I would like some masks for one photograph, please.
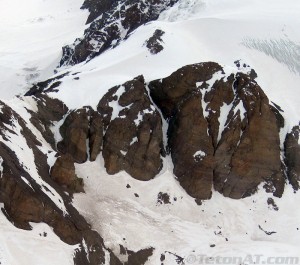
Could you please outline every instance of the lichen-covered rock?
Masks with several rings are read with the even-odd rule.
[[[127,82],[121,86],[111,88],[108,92],[100,101],[98,107],[98,111],[103,116],[103,120],[105,132],[103,143],[103,155],[106,169],[109,174],[114,174],[124,170],[133,177],[140,180],[148,180],[156,176],[162,166],[161,154],[163,153],[162,123],[160,115],[151,102],[147,93],[143,77],[139,76],[133,80]]]
[[[300,127],[299,125],[294,127],[293,128],[290,133],[287,134],[284,145],[285,149],[285,161],[287,168],[287,173],[289,181],[295,190],[299,190],[300,186],[300,143],[299,145],[300,139]]]

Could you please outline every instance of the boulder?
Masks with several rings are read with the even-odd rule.
[[[152,55],[156,54],[160,52],[164,49],[163,44],[162,46],[163,41],[161,37],[165,34],[165,32],[159,29],[156,29],[152,36],[145,42],[146,46]]]

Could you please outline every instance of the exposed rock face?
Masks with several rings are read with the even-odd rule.
[[[70,73],[68,72],[63,74],[62,74],[44,81],[36,83],[30,88],[28,92],[25,93],[25,96],[38,96],[42,94],[40,93],[47,92],[54,92],[58,91],[56,89],[61,83],[61,81],[58,81]]]
[[[144,265],[147,261],[150,256],[152,256],[154,248],[147,248],[147,249],[143,249],[138,251],[139,252],[135,252],[128,250],[127,249],[128,257],[128,261],[123,265]]]
[[[252,77],[251,72],[247,74],[239,72],[235,74],[226,75],[221,67],[215,63],[203,63],[184,67],[166,78],[150,82],[149,86],[152,98],[162,111],[164,116],[169,120],[169,146],[174,166],[174,172],[181,184],[189,194],[197,199],[206,199],[210,197],[212,185],[225,196],[237,199],[245,197],[254,193],[260,183],[265,182],[274,195],[281,197],[285,183],[280,156],[279,127],[280,113],[274,111],[274,107],[270,107],[268,99]]]
[[[191,196],[201,199],[206,199],[210,198],[213,178],[213,149],[211,137],[207,134],[208,128],[208,124],[203,115],[203,110],[201,104],[201,92],[197,90],[196,83],[211,79],[214,73],[221,69],[220,65],[213,63],[207,63],[209,64],[189,66],[183,68],[177,71],[167,78],[150,82],[149,86],[151,95],[156,104],[160,107],[164,116],[169,120],[169,127],[168,131],[169,145],[174,166],[174,173],[183,187]]]
[[[87,8],[91,12],[87,22],[88,23],[92,22],[89,27],[86,29],[82,38],[76,40],[72,45],[63,47],[63,56],[59,65],[71,65],[85,61],[93,58],[109,48],[114,47],[122,40],[128,37],[129,34],[140,26],[150,21],[156,20],[160,13],[178,1],[176,0],[151,0],[147,1],[125,0],[116,0],[112,1],[106,0],[102,1],[96,0],[86,0],[83,5],[83,8]]]
[[[128,260],[121,264],[126,265],[141,265],[145,264],[150,256],[152,256],[154,249],[155,248],[149,247],[151,248],[142,249],[136,252],[129,250],[123,246],[121,244],[120,247],[120,255],[122,255],[125,261],[126,259]],[[116,265],[119,265],[119,263],[116,263]]]
[[[30,222],[44,222],[53,227],[53,231],[65,242],[73,245],[78,243],[80,247],[74,258],[75,264],[101,264],[105,262],[105,252],[109,252],[104,246],[102,238],[94,231],[92,231],[90,227],[71,204],[71,199],[64,193],[64,189],[50,178],[47,160],[47,155],[42,152],[39,148],[42,144],[37,139],[31,130],[28,129],[28,124],[14,111],[8,106],[0,102],[1,109],[0,116],[0,134],[1,138],[0,147],[1,167],[0,190],[0,202],[4,204],[4,213],[7,217],[16,227],[24,229],[31,229]],[[32,159],[33,166],[29,168],[23,164],[25,160]],[[85,253],[85,249],[83,246],[83,238],[88,249],[89,253]],[[87,256],[89,256],[89,261],[87,261]]]
[[[213,175],[212,169],[214,165],[213,154],[213,149],[211,137],[207,133],[207,122],[203,115],[203,111],[200,103],[201,101],[201,95],[192,94],[190,98],[183,100],[179,106],[178,104],[178,111],[172,119],[169,129],[169,144],[174,165],[174,173],[178,178],[183,188],[193,197],[197,198],[201,193],[201,199],[206,199],[210,198],[212,185]]]
[[[287,173],[289,181],[295,190],[298,190],[300,187],[300,146],[299,142],[300,136],[300,126],[298,125],[293,128],[291,132],[287,134],[284,145],[285,147],[285,160],[287,168]]]
[[[146,46],[150,52],[152,54],[156,54],[160,52],[164,49],[163,44],[162,46],[163,41],[161,37],[163,36],[165,32],[161,30],[157,29],[150,38],[146,41]]]
[[[55,163],[51,169],[51,173],[50,174],[52,179],[61,186],[72,193],[77,192],[83,192],[83,180],[77,177],[75,173],[75,170],[74,161],[71,155],[69,154],[68,154],[58,157]]]
[[[161,154],[163,153],[162,123],[160,115],[151,102],[147,93],[143,77],[139,76],[133,80],[125,83],[121,86],[117,86],[110,89],[106,95],[100,101],[98,107],[98,111],[103,117],[105,132],[103,144],[103,155],[106,169],[109,174],[114,174],[122,170],[124,170],[136,179],[143,180],[148,180],[154,177],[160,170],[162,166]]]
[[[269,100],[259,86],[247,75],[238,73],[235,77],[233,87],[235,98],[232,102],[232,107],[226,120],[227,126],[223,132],[215,153],[216,161],[216,166],[214,174],[214,183],[215,189],[227,196],[237,199],[248,196],[254,193],[260,183],[266,182],[273,187],[271,191],[274,195],[279,197],[282,195],[285,181],[280,158],[280,142],[278,133],[279,129],[276,117],[269,104]],[[239,107],[242,103],[243,109]],[[226,161],[229,157],[231,159]]]
[[[49,97],[44,94],[40,94],[42,95],[37,95],[33,98],[36,102],[37,110],[36,112],[32,111],[28,111],[31,115],[30,121],[41,133],[46,140],[51,146],[54,149],[56,149],[56,144],[54,136],[51,130],[51,126],[56,122],[60,121],[63,117],[68,111],[67,106],[58,99],[54,99]]]
[[[102,151],[103,133],[103,123],[101,115],[96,111],[91,111],[90,118],[89,137],[90,161],[95,161],[98,154]]]
[[[63,140],[58,143],[58,147],[59,151],[65,154],[70,154],[73,158],[75,162],[79,163],[83,163],[87,160],[88,156],[88,151],[90,156],[90,160],[94,161],[100,152],[102,148],[103,134],[103,123],[101,115],[97,112],[88,107],[84,108],[71,111],[67,116],[63,124],[60,128],[60,132],[62,136]]]
[[[58,144],[58,149],[63,153],[67,153],[71,155],[77,163],[83,163],[88,159],[87,150],[87,143],[89,128],[89,110],[84,108],[78,110],[72,111],[66,118],[63,124],[60,128],[60,132],[62,136],[63,141]]]

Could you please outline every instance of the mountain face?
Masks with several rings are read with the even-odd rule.
[[[290,256],[295,256],[299,251],[298,236],[300,216],[295,206],[299,202],[300,168],[300,130],[299,117],[289,117],[281,103],[271,101],[267,92],[271,85],[261,81],[259,72],[243,60],[237,60],[230,66],[211,60],[195,62],[193,55],[178,68],[174,55],[167,54],[181,44],[168,41],[176,32],[169,22],[178,16],[177,27],[184,25],[181,38],[187,38],[181,52],[192,46],[187,31],[201,26],[197,19],[182,19],[189,10],[196,12],[199,7],[195,1],[154,0],[150,1],[86,0],[81,7],[89,12],[83,37],[76,39],[73,44],[63,47],[59,65],[50,76],[35,83],[22,95],[0,102],[0,199],[2,214],[6,221],[0,221],[17,235],[23,230],[34,235],[36,224],[44,224],[51,229],[39,232],[51,254],[45,258],[51,262],[56,258],[50,244],[60,242],[61,246],[72,246],[68,260],[57,264],[95,265],[99,264],[122,265],[163,264],[168,265],[196,263],[199,255],[236,257],[247,250],[256,256],[263,243],[267,254],[277,255],[278,246]],[[20,260],[9,258],[10,241],[0,237],[0,241],[6,248],[0,247],[0,264],[20,264]],[[118,76],[116,69],[123,73],[124,68],[134,68],[139,74]],[[142,53],[146,56],[149,70],[144,73]],[[298,80],[297,73],[288,72],[287,79]],[[132,55],[132,44],[142,44],[138,51]],[[110,59],[121,58],[114,69]],[[164,66],[153,74],[156,62]],[[31,264],[39,264],[39,260],[32,258]],[[159,72],[171,64],[167,71]],[[90,92],[89,86],[97,88]],[[168,16],[170,21],[161,21]],[[284,74],[284,69],[275,79]],[[282,227],[284,221],[288,227]]]
[[[122,0],[114,1],[105,0],[93,1],[86,0],[83,4],[82,8],[88,9],[91,12],[86,23],[90,23],[89,27],[85,30],[83,37],[75,40],[74,44],[63,47],[63,55],[59,66],[76,64],[93,58],[108,49],[115,47],[131,33],[140,26],[144,24],[157,19],[162,11],[173,5],[178,1],[174,0],[160,0],[140,1],[132,0],[120,1]]]

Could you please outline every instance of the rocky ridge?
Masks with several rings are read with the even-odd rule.
[[[163,156],[170,153],[174,166],[174,173],[180,184],[198,203],[210,197],[213,189],[228,197],[238,199],[252,195],[260,184],[264,184],[265,190],[280,198],[284,190],[285,183],[289,181],[295,190],[299,189],[299,126],[294,127],[292,131],[288,133],[282,151],[279,134],[285,123],[280,108],[270,102],[255,80],[256,76],[252,70],[246,66],[236,69],[226,69],[214,62],[208,62],[185,66],[168,77],[146,83],[142,75],[121,85],[111,88],[100,100],[96,111],[87,105],[79,109],[69,110],[61,101],[49,97],[46,91],[20,98],[24,112],[21,116],[5,103],[1,103],[1,195],[0,199],[4,204],[3,212],[19,228],[30,229],[29,222],[45,222],[54,228],[54,232],[67,244],[88,244],[94,253],[85,253],[84,248],[79,249],[74,259],[76,264],[96,264],[104,262],[108,253],[112,264],[122,264],[114,254],[106,248],[100,235],[93,231],[72,205],[71,199],[74,192],[84,192],[84,183],[75,174],[74,163],[84,163],[88,160],[94,161],[99,154],[103,156],[107,172],[111,175],[123,170],[138,180],[147,181],[155,177],[160,171],[163,165]],[[162,122],[163,118],[167,122],[168,128],[167,135],[168,143],[163,143],[163,135]],[[32,149],[34,160],[30,164],[25,158],[25,153]],[[57,129],[60,133],[61,139],[57,138]],[[90,260],[86,262],[87,255],[91,255]],[[16,141],[21,144],[12,145]],[[35,166],[37,171],[31,171]]]
[[[135,29],[144,24],[157,19],[162,11],[163,11],[175,4],[179,0],[160,0],[140,1],[130,0],[120,1],[122,0],[111,1],[107,0],[103,1],[96,1],[86,0],[83,5],[82,8],[90,10],[90,14],[87,21],[90,25],[85,31],[83,37],[76,39],[72,45],[63,46],[63,55],[59,66],[68,65],[73,65],[93,58],[108,49],[116,47],[120,42],[128,37]]]
[[[213,190],[233,199],[238,199],[253,195],[262,183],[266,191],[278,197],[282,196],[286,183],[290,183],[295,191],[299,190],[300,168],[299,124],[285,136],[284,143],[280,142],[280,133],[285,124],[280,107],[271,103],[256,81],[256,74],[249,66],[236,62],[237,69],[226,69],[213,61],[185,66],[167,77],[146,83],[142,75],[112,88],[100,99],[96,110],[89,106],[82,106],[78,109],[68,109],[60,100],[52,98],[53,93],[60,89],[61,79],[69,73],[35,84],[20,101],[22,112],[1,101],[0,126],[0,202],[4,204],[2,211],[15,226],[22,229],[31,229],[30,222],[46,222],[65,243],[79,246],[73,259],[75,264],[144,264],[152,254],[155,246],[135,252],[120,246],[120,253],[114,253],[106,247],[102,238],[77,211],[72,204],[73,193],[84,192],[84,182],[76,176],[75,163],[83,163],[96,160],[99,154],[103,157],[106,170],[110,175],[125,171],[134,178],[141,181],[148,181],[156,177],[163,166],[163,156],[170,155],[174,165],[174,175],[185,191],[199,203],[210,198]],[[98,1],[86,0],[82,7],[90,10],[89,25],[82,38],[63,48],[63,56],[59,66],[71,65],[90,60],[108,49],[116,46],[142,24],[156,19],[162,11],[178,1],[160,1]],[[157,31],[145,44],[153,55],[162,50],[162,32]],[[157,204],[171,204],[168,193],[159,193]],[[163,120],[167,126],[167,143],[164,143]],[[270,197],[269,204],[278,209]],[[166,258],[161,253],[161,262]],[[177,256],[182,264],[184,259]],[[120,254],[126,261],[119,259]]]

